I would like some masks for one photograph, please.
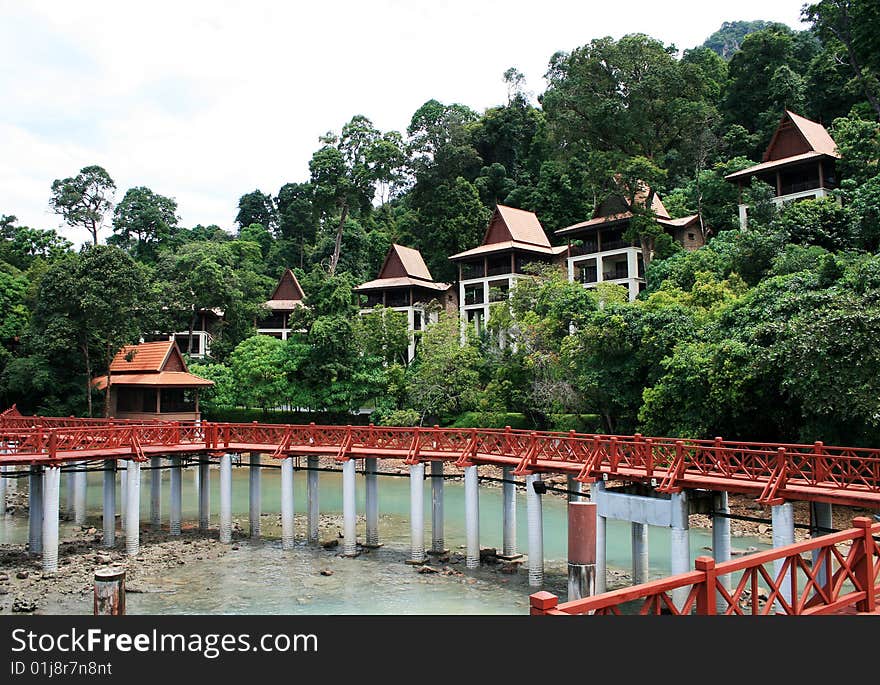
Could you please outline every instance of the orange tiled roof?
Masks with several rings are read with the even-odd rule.
[[[487,244],[450,256],[449,259],[453,260],[515,249],[526,252],[530,252],[545,255],[558,255],[567,250],[567,246],[541,246],[515,241],[503,241],[505,242]]]
[[[415,249],[396,244],[392,244],[389,253],[394,250],[401,262],[407,275],[413,278],[432,281],[432,276],[419,251]],[[386,264],[388,259],[386,256]],[[383,271],[385,265],[383,263]]]
[[[422,280],[405,277],[395,277],[391,278],[382,278],[364,283],[353,289],[357,292],[361,292],[371,290],[379,290],[394,287],[407,287],[405,286],[419,287],[443,291],[447,290],[450,286],[446,283]]]
[[[828,155],[834,157],[839,157],[836,144],[826,129],[822,124],[809,120],[786,109],[786,114],[807,142],[813,151]],[[766,152],[764,160],[766,162]]]
[[[507,226],[513,241],[531,244],[550,248],[550,243],[535,213],[498,204],[497,210]]]
[[[172,347],[176,347],[175,341],[159,341],[125,346],[119,351],[111,363],[110,368],[111,373],[160,372],[169,355],[173,353]]]
[[[159,387],[200,387],[213,386],[214,382],[194,375],[188,372],[172,371],[164,371],[155,373],[138,373],[119,375],[113,375],[113,386],[122,385],[129,386],[133,385]],[[99,376],[92,381],[93,386],[100,391],[107,387],[107,376]]]

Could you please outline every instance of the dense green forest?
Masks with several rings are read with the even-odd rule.
[[[478,113],[463,103],[424,102],[405,131],[380,131],[364,113],[317,140],[307,178],[241,195],[234,231],[214,225],[180,226],[176,201],[142,186],[120,191],[106,169],[91,165],[45,189],[52,208],[93,243],[78,251],[54,231],[20,225],[9,206],[0,221],[0,407],[16,402],[24,412],[101,415],[104,396],[89,392],[89,378],[105,373],[113,354],[145,332],[188,331],[200,309],[225,312],[210,360],[190,364],[191,370],[217,382],[205,408],[294,406],[344,416],[367,405],[377,422],[410,424],[461,421],[624,433],[880,444],[880,10],[868,0],[824,0],[803,10],[811,28],[801,31],[769,22],[727,22],[701,46],[681,51],[645,34],[600,38],[549,57],[544,91],[533,101],[517,68],[506,70],[507,101]],[[708,244],[690,253],[661,238],[646,274],[648,288],[632,303],[613,285],[589,291],[548,270],[516,287],[508,307],[496,306],[487,331],[460,344],[457,320],[442,320],[423,335],[416,360],[406,365],[406,324],[396,316],[358,316],[351,287],[374,277],[392,241],[420,249],[435,279],[451,281],[456,275],[447,256],[479,245],[493,207],[500,203],[536,212],[552,241],[555,230],[586,219],[622,180],[639,178],[657,189],[673,217],[699,213]],[[723,176],[758,162],[785,108],[826,125],[839,146],[839,200],[802,201],[777,212],[760,184],[752,185],[749,230],[739,230],[736,187]],[[281,272],[293,267],[307,298],[293,326],[303,331],[286,341],[255,335],[254,323]],[[113,226],[105,246],[96,239],[102,222]]]

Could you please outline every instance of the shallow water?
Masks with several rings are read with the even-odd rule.
[[[450,567],[466,573],[463,577],[420,574],[403,562],[409,557],[409,480],[405,477],[379,477],[380,539],[384,546],[349,560],[337,555],[339,549],[326,550],[299,540],[294,550],[282,551],[274,516],[262,519],[263,540],[238,542],[238,548],[215,560],[188,560],[186,565],[141,575],[137,584],[148,592],[127,594],[127,612],[133,614],[526,614],[530,589],[525,567],[515,575],[501,575],[493,565],[466,572],[463,563]],[[545,569],[545,588],[565,598],[567,591],[567,523],[565,499],[546,495],[543,499]],[[480,535],[482,547],[500,546],[502,534],[501,487],[480,487]],[[445,484],[445,545],[454,551],[465,544],[463,483],[449,480]],[[630,571],[630,526],[625,522],[607,521],[607,563],[610,574]],[[669,529],[650,527],[650,577],[669,575]],[[322,514],[341,514],[342,483],[340,473],[320,473],[320,501]],[[244,530],[248,528],[248,468],[234,468],[233,473],[233,515]],[[280,471],[266,468],[262,475],[262,512],[279,512]],[[196,469],[186,469],[183,480],[183,522],[197,521]],[[28,535],[25,517],[0,517],[0,543],[25,543]],[[89,474],[88,508],[90,521],[100,529],[102,473]],[[91,597],[65,596],[51,605],[50,613],[91,613]],[[517,533],[520,552],[526,552],[527,538],[525,491],[517,489]],[[691,558],[704,554],[711,545],[711,532],[694,527],[690,532]],[[306,514],[306,472],[295,473],[295,512]],[[149,520],[150,471],[141,473],[141,520]],[[216,527],[219,502],[219,473],[211,469],[211,525]],[[426,543],[430,544],[430,480],[425,481]],[[735,548],[768,548],[756,538],[734,538]],[[167,525],[168,472],[162,471],[162,516]],[[364,512],[364,480],[359,474],[357,488],[359,514]],[[365,532],[362,517],[357,524],[360,540]],[[334,571],[330,576],[319,575],[322,568]],[[62,536],[73,524],[62,523]],[[609,586],[622,582],[609,575]]]

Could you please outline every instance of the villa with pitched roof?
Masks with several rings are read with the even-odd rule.
[[[789,202],[829,196],[837,184],[835,165],[840,156],[835,142],[823,125],[786,110],[764,153],[761,163],[725,176],[728,181],[737,183],[740,192],[739,215],[741,228],[746,229],[748,205],[743,202],[742,190],[750,184],[753,178],[769,183],[775,190],[774,202],[779,207]]]
[[[422,331],[431,323],[437,322],[440,308],[454,311],[458,308],[454,290],[450,284],[434,281],[427,266],[418,250],[392,243],[376,279],[363,283],[354,289],[359,301],[361,315],[380,305],[406,314],[410,339],[407,362],[413,359],[417,342],[415,333]],[[437,303],[437,307],[430,307],[431,303]]]
[[[110,416],[115,418],[178,421],[191,421],[200,419],[199,404],[199,389],[215,385],[212,381],[190,374],[176,343],[171,340],[143,343],[125,346],[117,353],[110,365]],[[97,390],[105,390],[108,384],[108,376],[101,376],[91,381]]]
[[[304,293],[293,271],[289,268],[284,271],[269,298],[265,303],[265,307],[269,310],[269,314],[257,322],[257,333],[274,337],[284,340],[288,338],[291,332],[290,323],[290,315],[299,307],[303,306]]]
[[[594,288],[599,282],[610,282],[625,286],[632,302],[645,287],[644,264],[641,246],[625,240],[623,236],[633,216],[633,212],[628,199],[620,195],[611,195],[597,207],[591,219],[557,230],[556,234],[568,239],[566,264],[569,280],[582,283],[585,287]],[[675,240],[687,250],[694,250],[705,244],[698,214],[675,219],[671,219],[659,195],[655,193],[651,203],[656,222]],[[648,189],[643,187],[635,194],[634,202],[644,204],[648,197]]]
[[[553,247],[535,213],[498,204],[489,222],[481,246],[450,256],[450,260],[459,264],[459,307],[462,319],[475,326],[478,331],[483,330],[489,318],[491,304],[506,299],[510,290],[518,279],[529,276],[524,268],[533,263],[558,263],[567,250],[566,246]]]

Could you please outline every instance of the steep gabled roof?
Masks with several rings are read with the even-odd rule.
[[[630,204],[623,195],[613,194],[597,206],[591,219],[559,229],[554,232],[558,235],[566,235],[586,229],[591,229],[606,225],[610,225],[627,221],[633,217]],[[651,205],[659,224],[670,220],[670,216],[661,199],[659,193],[654,192]],[[635,203],[645,205],[649,192],[649,187],[642,182],[634,198]]]
[[[274,289],[270,298],[265,304],[271,310],[291,311],[297,307],[303,306],[304,293],[295,275],[292,270],[288,268],[284,271]]]
[[[535,213],[499,204],[489,222],[481,246],[450,256],[451,260],[482,254],[512,249],[552,255],[554,250]]]
[[[382,266],[376,279],[364,283],[355,288],[356,293],[371,290],[381,290],[386,288],[414,286],[438,290],[447,290],[450,284],[434,282],[427,266],[418,250],[393,243],[389,249]]]
[[[807,152],[816,152],[839,158],[835,142],[822,124],[807,119],[786,109],[785,113],[775,131],[761,161],[766,162],[773,159],[773,152],[781,133],[789,122],[800,135],[805,145],[804,149],[799,151],[800,154]]]
[[[159,373],[169,366],[179,367],[186,371],[186,365],[176,344],[173,340],[144,343],[124,346],[116,355],[111,363],[110,368],[111,373]]]

